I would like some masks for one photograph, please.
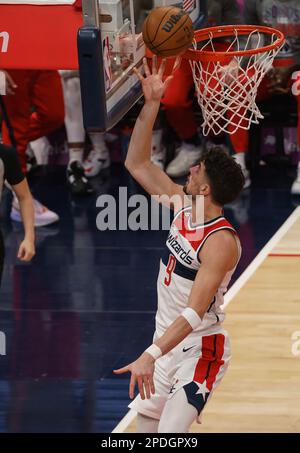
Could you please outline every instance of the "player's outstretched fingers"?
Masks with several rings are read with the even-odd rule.
[[[142,375],[141,377],[140,375],[137,379],[138,383],[138,387],[140,395],[143,401],[145,399],[144,384]]]
[[[146,395],[146,398],[148,399],[152,398],[151,397],[150,385],[149,376],[145,376],[144,379],[144,387]]]
[[[172,71],[172,73],[173,75],[175,71],[179,68],[181,64],[182,58],[180,55],[178,55],[175,60]]]
[[[171,75],[167,77],[164,82],[164,89],[165,91],[168,87],[171,81],[172,81],[174,77],[175,76]]]
[[[152,74],[155,75],[157,74],[157,56],[155,55],[153,55],[152,62]]]
[[[134,393],[136,380],[136,376],[132,374],[131,376],[129,388],[129,396],[132,400],[134,397]]]
[[[130,366],[131,365],[126,365],[128,366],[125,366],[121,368],[114,370],[112,371],[116,374],[121,374],[126,373],[131,371]]]
[[[151,72],[148,64],[147,59],[145,56],[143,59],[143,64],[146,77],[150,76],[151,74]]]
[[[155,394],[155,387],[154,383],[153,376],[149,376],[149,380],[150,390],[152,394]]]
[[[144,78],[142,74],[138,71],[136,67],[135,68],[134,66],[133,71],[138,78],[141,82],[142,84],[144,79]]]
[[[162,78],[164,74],[166,66],[166,59],[164,58],[161,63],[158,71],[158,75]]]

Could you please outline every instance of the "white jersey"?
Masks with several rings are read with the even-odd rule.
[[[155,338],[160,337],[172,323],[188,305],[189,297],[197,272],[201,266],[199,258],[199,254],[208,237],[218,231],[223,230],[230,230],[236,236],[240,257],[241,251],[240,244],[236,232],[229,222],[222,216],[201,225],[192,226],[192,207],[190,206],[178,212],[173,220],[167,240],[165,253],[160,262],[160,269],[157,282],[158,300],[158,307],[156,317],[156,329]],[[228,272],[213,298],[201,325],[202,326],[195,330],[189,335],[208,335],[217,333],[223,330],[221,324],[225,317],[221,307],[224,301],[223,297],[228,285],[235,270],[235,268]]]

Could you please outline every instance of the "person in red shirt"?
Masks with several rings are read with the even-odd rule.
[[[23,173],[26,174],[26,151],[28,144],[32,141],[49,134],[64,124],[64,103],[60,76],[57,71],[51,70],[13,70],[5,71],[8,89],[7,94],[3,100],[8,120],[12,129]],[[54,223],[59,220],[58,215],[44,206],[36,200],[34,200],[35,216],[35,226],[42,226]],[[14,197],[11,214],[11,218],[15,221],[21,221],[21,214],[18,200]],[[4,144],[11,144],[11,133],[8,124],[4,120],[2,130],[2,138]]]

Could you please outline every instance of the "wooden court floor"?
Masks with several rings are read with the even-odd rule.
[[[258,432],[286,432],[300,432],[300,355],[296,356],[292,354],[292,336],[295,331],[300,331],[300,215],[283,237],[233,299],[226,310],[228,316],[224,326],[230,332],[232,347],[232,362],[227,374],[204,411],[201,425],[194,423],[190,432],[208,433],[217,432]],[[125,432],[132,432],[136,429],[134,420]]]

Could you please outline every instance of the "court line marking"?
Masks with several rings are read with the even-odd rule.
[[[241,289],[253,275],[258,268],[269,255],[270,253],[283,237],[300,217],[300,207],[297,207],[267,243],[236,281],[224,296],[224,301],[223,308],[227,307]],[[114,429],[111,433],[123,433],[133,421],[137,414],[137,412],[131,409],[127,413]]]
[[[294,224],[300,217],[300,207],[297,207],[282,225],[262,249],[250,264],[227,292],[224,297],[224,303],[223,308],[229,305],[232,300],[240,290],[252,276],[258,268],[268,256],[270,253]]]
[[[281,253],[273,254],[272,253],[267,256],[272,257],[300,257],[300,254],[285,253]]]
[[[124,433],[124,432],[133,421],[137,415],[137,412],[132,409],[131,408],[119,423],[114,429],[114,430],[111,432],[115,434],[120,433]]]

